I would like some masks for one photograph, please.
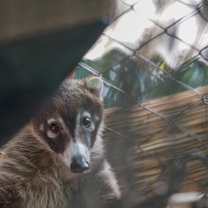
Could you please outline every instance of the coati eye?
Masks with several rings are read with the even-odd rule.
[[[58,133],[59,129],[59,128],[58,124],[54,122],[54,124],[53,122],[50,126],[50,130],[54,133]]]
[[[90,118],[88,117],[83,117],[83,124],[85,127],[89,127],[91,122]]]

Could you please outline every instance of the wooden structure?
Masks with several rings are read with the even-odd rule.
[[[113,108],[105,110],[106,126],[110,128],[105,131],[105,139],[108,154],[113,162],[121,184],[125,193],[135,198],[139,201],[156,197],[167,196],[167,197],[176,192],[186,192],[193,191],[206,192],[208,183],[208,101],[207,103],[208,87],[201,87],[196,89],[199,94],[198,95],[192,91],[186,91],[165,97],[154,99],[140,105],[130,106],[127,108]]]
[[[107,1],[101,0],[98,1],[94,0],[69,0],[55,1],[57,0],[46,1],[34,0],[36,1],[20,0],[17,1],[13,0],[0,0],[0,23],[1,27],[0,38],[0,45],[11,42],[23,39],[30,37],[38,36],[71,28],[76,27],[80,25],[87,24],[98,21],[104,16],[108,15],[112,6],[112,2],[108,0]]]

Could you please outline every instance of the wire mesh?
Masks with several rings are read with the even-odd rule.
[[[139,0],[118,0],[116,15],[111,23],[103,33],[98,41],[79,64],[75,77],[81,77],[90,74],[102,77],[105,85],[104,93],[105,99],[105,129],[104,138],[107,148],[107,154],[117,175],[123,194],[119,207],[165,207],[170,206],[170,198],[174,193],[193,192],[203,193],[205,198],[207,193],[208,173],[208,74],[207,62],[208,58],[208,1],[192,0],[151,1]]]

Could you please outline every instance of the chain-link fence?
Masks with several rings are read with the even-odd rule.
[[[105,84],[104,94],[105,98],[105,130],[104,137],[107,147],[107,154],[116,172],[123,194],[120,207],[161,207],[172,206],[170,198],[174,193],[192,192],[203,193],[206,199],[208,176],[208,82],[208,70],[207,66],[208,56],[208,1],[186,0],[173,0],[169,1],[157,0],[153,1],[147,0],[118,0],[116,15],[111,23],[94,46],[86,55],[78,67],[75,77],[82,77],[91,74],[101,76]],[[190,201],[194,201],[196,195],[192,194]],[[202,205],[196,205],[204,207],[206,203]]]

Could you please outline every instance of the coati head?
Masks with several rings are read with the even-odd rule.
[[[51,150],[55,152],[62,161],[75,173],[80,173],[90,168],[90,161],[91,151],[100,132],[102,127],[102,112],[103,114],[102,97],[103,83],[101,79],[97,77],[90,77],[83,80],[75,80],[73,79],[64,81],[58,89],[53,98],[40,114],[35,118],[33,122],[40,138],[48,145]]]

